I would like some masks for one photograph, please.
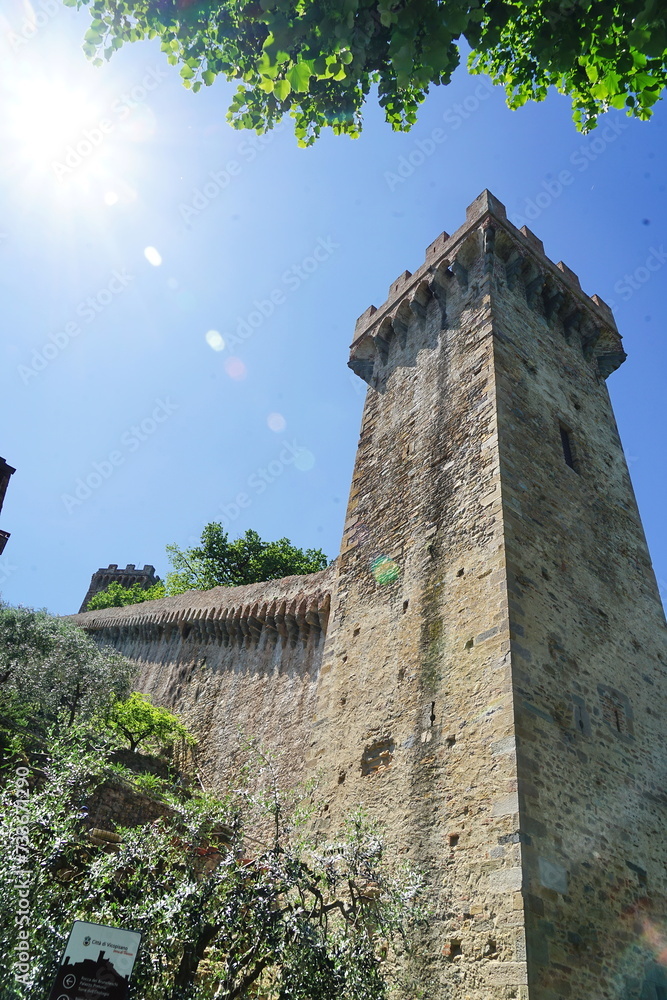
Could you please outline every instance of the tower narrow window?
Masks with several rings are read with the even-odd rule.
[[[559,425],[562,448],[565,461],[567,465],[575,471],[578,472],[577,466],[575,460],[571,432],[561,423]]]

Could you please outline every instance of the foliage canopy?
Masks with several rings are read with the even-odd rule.
[[[552,85],[572,99],[575,120],[582,131],[593,127],[599,114],[613,106],[646,120],[667,82],[667,24],[665,6],[657,0],[425,0],[63,0],[68,6],[89,6],[93,21],[85,36],[84,51],[98,63],[126,43],[157,36],[170,64],[178,65],[185,87],[210,86],[219,75],[239,83],[227,117],[233,126],[265,132],[289,113],[300,145],[312,144],[324,126],[352,136],[360,134],[362,106],[374,85],[388,121],[395,130],[406,131],[415,123],[417,109],[432,85],[447,84],[460,61],[462,48],[471,50],[469,65],[505,88],[509,105],[515,109],[530,100],[543,100]]]
[[[326,553],[319,549],[302,549],[295,546],[285,537],[273,542],[263,542],[258,533],[250,529],[241,537],[231,541],[221,523],[213,522],[204,527],[199,546],[182,549],[174,544],[166,547],[173,570],[167,577],[166,584],[159,583],[143,591],[139,584],[126,588],[114,582],[105,590],[97,594],[88,602],[87,610],[128,605],[165,596],[173,596],[192,589],[206,590],[218,586],[236,586],[316,572],[327,567]]]
[[[183,550],[174,544],[166,547],[174,571],[167,576],[167,593],[180,593],[189,589],[209,589],[216,586],[237,586],[295,575],[303,575],[323,570],[327,565],[326,555],[319,549],[299,549],[285,537],[273,542],[264,542],[256,531],[248,529],[243,536],[231,542],[221,523],[213,521],[203,529],[199,546]]]
[[[139,582],[127,587],[117,582],[112,582],[106,589],[95,594],[87,603],[86,610],[97,610],[109,607],[118,607],[136,604],[148,600],[158,599],[164,597],[166,593],[165,585],[160,581],[147,588],[143,588]]]
[[[195,741],[186,728],[174,714],[162,707],[153,705],[149,696],[138,692],[133,692],[127,699],[114,701],[105,716],[105,723],[108,728],[124,737],[129,743],[129,749],[134,752],[141,744],[150,744],[155,750],[171,745],[177,741],[184,740],[192,745]]]

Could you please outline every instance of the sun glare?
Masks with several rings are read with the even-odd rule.
[[[82,90],[72,88],[58,80],[35,79],[22,82],[21,87],[16,89],[9,102],[12,119],[12,136],[16,145],[16,152],[20,160],[36,168],[51,170],[60,162],[65,162],[68,155],[71,160],[86,158],[103,141],[104,133],[100,124],[102,118],[100,110]]]

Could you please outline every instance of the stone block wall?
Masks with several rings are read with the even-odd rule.
[[[510,611],[530,991],[531,1000],[584,997],[644,998],[656,955],[651,935],[664,933],[667,860],[667,797],[665,620],[605,382],[587,358],[587,341],[599,334],[583,311],[568,326],[566,314],[549,313],[543,297],[531,301],[526,270],[509,287],[503,259],[497,261],[493,321],[495,331],[502,488]]]
[[[137,827],[146,825],[164,817],[173,817],[174,811],[171,807],[154,796],[135,788],[121,778],[107,780],[97,788],[87,803],[86,829],[99,829],[113,832],[122,827]]]
[[[276,754],[277,766],[286,787],[306,778],[305,765],[306,739],[317,713],[317,684],[335,577],[335,565],[320,573],[241,587],[192,592],[139,605],[75,615],[72,620],[85,626],[100,643],[111,645],[138,663],[137,685],[159,703],[179,713],[198,738],[197,767],[201,778],[209,787],[224,788],[226,782],[233,779],[248,755],[244,747],[249,737],[256,737]]]
[[[465,996],[475,1000],[516,995],[526,981],[516,769],[495,392],[494,354],[490,296],[471,292],[483,276],[483,262],[476,260],[476,246],[463,246],[456,270],[443,273],[435,295],[423,287],[424,275],[403,276],[388,304],[398,317],[386,323],[386,308],[370,314],[373,333],[384,341],[375,346],[356,340],[351,365],[371,361],[361,373],[370,381],[339,564],[338,595],[327,643],[320,687],[321,726],[313,735],[310,770],[322,767],[329,775],[327,823],[332,830],[359,801],[384,824],[391,847],[427,874],[430,919],[412,975],[432,997]],[[369,754],[384,745],[389,755],[375,770],[364,766]],[[402,290],[417,307],[403,309]]]

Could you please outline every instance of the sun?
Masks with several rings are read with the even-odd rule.
[[[52,172],[72,149],[76,155],[88,155],[103,143],[105,134],[100,124],[104,121],[102,111],[81,88],[75,88],[58,79],[32,78],[22,82],[14,91],[8,102],[10,121],[10,133],[16,159],[29,169]]]

